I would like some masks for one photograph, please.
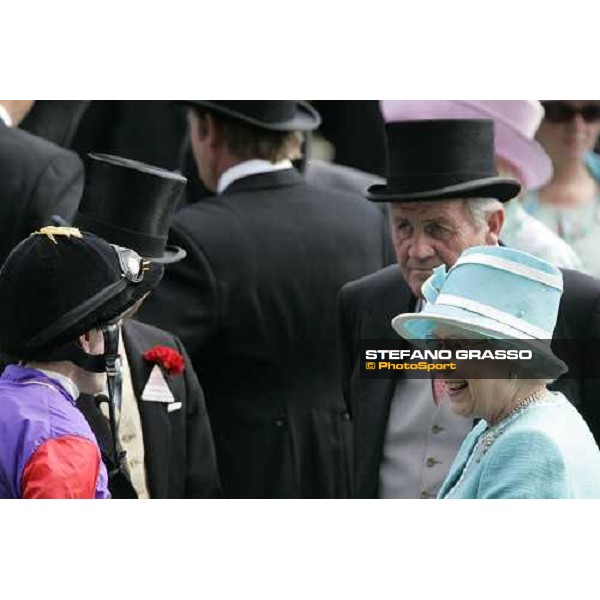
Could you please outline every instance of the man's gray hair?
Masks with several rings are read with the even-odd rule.
[[[500,201],[494,198],[471,198],[464,200],[464,206],[466,210],[471,216],[478,229],[482,228],[486,225],[488,216],[492,213],[496,212],[499,210],[504,210],[503,205]]]

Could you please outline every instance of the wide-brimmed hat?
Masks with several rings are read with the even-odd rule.
[[[553,174],[552,162],[543,147],[533,138],[544,116],[544,109],[538,100],[384,100],[379,103],[385,122],[440,119],[491,119],[494,123],[494,142],[496,155],[514,165],[523,176],[523,182],[528,189],[537,189],[549,181]]]
[[[177,103],[192,106],[199,106],[217,114],[240,120],[260,128],[273,131],[308,131],[316,129],[321,123],[320,114],[306,101],[272,100],[182,100]]]
[[[436,330],[442,326],[460,338],[467,339],[474,336],[497,340],[515,341],[519,347],[531,349],[546,378],[554,378],[567,371],[567,365],[553,354],[550,346],[563,288],[562,272],[549,263],[522,251],[496,246],[482,246],[467,249],[448,272],[443,265],[435,269],[433,275],[421,286],[426,305],[420,313],[407,313],[396,316],[391,322],[396,333],[409,340],[430,340],[436,338]]]
[[[164,269],[162,265],[142,259],[134,250],[114,246],[90,233],[82,232],[75,228],[57,227],[45,227],[27,238],[15,247],[0,270],[0,350],[12,357],[43,360],[45,354],[62,345],[71,342],[87,331],[100,327],[119,317],[159,283]]]
[[[182,248],[167,245],[168,234],[174,212],[182,196],[187,180],[180,174],[126,158],[104,154],[89,154],[86,158],[86,181],[81,201],[72,225],[83,230],[91,232],[113,244],[133,249],[142,256],[156,262],[168,264],[181,260],[187,254]]]
[[[387,154],[388,173],[385,184],[376,184],[369,187],[366,193],[368,199],[378,202],[403,202],[476,198],[495,198],[503,203],[519,195],[521,187],[518,181],[509,177],[499,177],[495,164],[494,147],[494,129],[492,120],[466,120],[452,119],[448,120],[423,120],[386,123]]]

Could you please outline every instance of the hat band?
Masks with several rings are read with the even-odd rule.
[[[435,306],[442,305],[455,307],[464,309],[484,317],[494,319],[515,329],[527,336],[542,340],[548,340],[552,338],[552,332],[549,332],[511,314],[488,305],[469,299],[449,294],[441,294],[435,302]]]
[[[442,172],[438,173],[432,172],[416,175],[389,176],[387,180],[387,187],[389,192],[404,194],[439,189],[473,182],[475,181],[497,177],[497,173],[494,170],[482,172],[477,171],[469,172]]]
[[[516,262],[493,256],[481,254],[472,254],[458,259],[452,268],[452,270],[461,265],[470,264],[476,264],[488,266],[514,274],[517,274],[531,280],[556,289],[563,292],[563,281],[561,276],[557,276]]]
[[[163,256],[167,240],[167,232],[164,236],[158,235],[153,235],[118,226],[104,221],[96,217],[82,213],[78,213],[76,217],[76,222],[78,227],[83,230],[88,230],[114,244],[135,250],[139,254],[144,257],[152,259],[159,258]]]

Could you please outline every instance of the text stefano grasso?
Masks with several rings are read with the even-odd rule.
[[[158,346],[158,344],[143,354],[143,358],[148,361],[156,364],[164,368],[169,375],[175,375],[183,373],[185,369],[185,363],[184,358],[180,353],[173,349],[165,346]]]

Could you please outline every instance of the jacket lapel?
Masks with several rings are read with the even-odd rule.
[[[380,467],[391,402],[400,374],[384,379],[360,379],[360,364],[357,362],[353,377],[356,377],[355,388],[359,390],[359,396],[356,400],[355,437],[357,494],[361,497],[377,497]],[[417,300],[403,280],[398,269],[398,285],[391,286],[386,295],[381,297],[380,302],[369,311],[361,327],[362,339],[391,340],[400,341],[402,347],[409,347],[409,343],[398,337],[391,325],[392,318],[398,314],[415,311]]]
[[[166,497],[168,483],[169,453],[165,451],[170,445],[171,429],[167,407],[164,403],[146,401],[142,400],[142,394],[154,365],[147,362],[142,355],[156,344],[156,340],[148,338],[135,321],[127,320],[123,324],[122,328],[134,393],[137,401],[143,430],[147,479],[151,497]]]
[[[438,497],[441,498],[445,497],[448,493],[456,484],[463,472],[472,453],[477,442],[481,436],[477,435],[478,436],[472,436],[469,440],[464,442],[451,466],[450,470],[442,485],[441,489],[439,490]]]

